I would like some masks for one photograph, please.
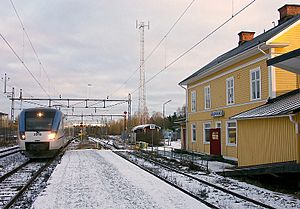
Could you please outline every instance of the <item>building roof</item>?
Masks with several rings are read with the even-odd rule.
[[[186,85],[192,81],[194,81],[192,79],[203,74],[207,72],[213,67],[222,63],[235,56],[261,44],[264,43],[284,30],[293,24],[300,19],[300,15],[297,15],[292,18],[281,24],[280,24],[273,28],[259,35],[252,40],[248,41],[233,49],[221,55],[188,77],[179,83],[179,85]]]
[[[139,125],[132,128],[132,132],[134,132],[138,130],[142,130],[146,128],[150,128],[150,126],[154,126],[156,130],[157,129],[161,129],[161,127],[154,124],[146,124],[142,125]]]
[[[231,119],[241,120],[244,119],[260,118],[264,117],[281,116],[298,112],[300,112],[300,88],[280,96],[273,99],[269,99],[267,103],[263,105],[247,111],[241,113],[231,117]]]
[[[300,74],[300,48],[295,50],[294,50],[284,54],[271,59],[267,60],[267,65],[270,66],[270,65],[281,68],[285,70],[287,70],[297,74]]]

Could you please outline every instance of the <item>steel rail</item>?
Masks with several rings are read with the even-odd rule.
[[[0,183],[5,180],[5,179],[9,177],[18,171],[22,168],[29,164],[31,161],[32,160],[30,160],[26,161],[26,162],[22,164],[10,171],[0,177]]]
[[[62,149],[55,154],[55,156],[50,159],[36,172],[35,173],[19,191],[4,205],[3,209],[8,209],[14,204],[15,204],[19,197],[23,195],[23,194],[32,184],[44,170],[50,166],[51,164],[60,154],[65,152],[66,148],[70,143],[73,140],[70,140]]]
[[[0,153],[3,153],[14,150],[19,149],[19,146],[15,146],[13,147],[1,150],[0,149]]]
[[[20,152],[20,150],[16,150],[16,151],[5,153],[7,154],[0,155],[0,158],[3,158],[10,155]]]
[[[232,191],[216,185],[191,175],[176,169],[163,164],[162,163],[142,156],[138,156],[133,153],[130,153],[138,157],[140,157],[147,161],[151,162],[165,168],[183,175],[199,182],[205,184],[221,191],[232,195],[239,198],[247,201],[260,206],[271,209],[275,209],[274,207],[270,206],[258,201],[245,196],[234,192]]]
[[[17,200],[30,186],[37,178],[43,171],[44,170],[53,162],[54,158],[50,160],[49,160],[40,168],[39,169],[27,182],[9,201],[4,205],[3,209],[9,209]]]
[[[113,151],[113,153],[114,153],[126,160],[140,168],[145,171],[153,175],[159,179],[174,187],[179,190],[195,199],[202,203],[211,208],[217,209],[221,209],[220,208],[202,199],[188,191],[171,182],[155,173],[152,171],[140,165],[139,164],[129,160],[124,155],[117,151]]]

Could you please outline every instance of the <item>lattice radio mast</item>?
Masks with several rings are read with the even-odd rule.
[[[139,89],[139,101],[138,112],[139,116],[140,124],[145,124],[146,122],[147,110],[146,105],[145,78],[144,56],[144,31],[145,27],[147,27],[149,31],[150,24],[145,24],[143,21],[138,23],[138,21],[136,21],[136,28],[139,29],[140,33],[140,70]]]

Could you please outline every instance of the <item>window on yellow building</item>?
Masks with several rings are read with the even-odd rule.
[[[195,142],[196,140],[196,124],[192,124],[191,127],[191,134],[192,142]]]
[[[204,123],[203,126],[203,133],[204,143],[206,143],[206,144],[210,142],[210,135],[211,123]]]
[[[250,73],[250,80],[251,96],[251,100],[254,100],[261,99],[261,75],[260,68],[256,68],[258,69],[251,70]]]
[[[232,146],[236,146],[237,140],[237,128],[236,121],[227,121],[227,128],[226,132],[227,138],[226,136],[227,140],[227,145]]]
[[[191,94],[191,112],[196,112],[196,91],[192,91]]]
[[[227,79],[226,80],[226,91],[227,105],[235,104],[234,103],[234,79],[235,78],[231,77]]]
[[[211,97],[210,86],[206,86],[205,88],[204,86],[204,105],[205,109],[210,109],[211,107]]]

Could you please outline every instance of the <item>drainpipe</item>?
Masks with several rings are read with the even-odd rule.
[[[186,139],[185,142],[185,149],[188,150],[188,136],[187,138],[188,133],[187,135],[188,131],[187,133],[188,127],[188,93],[187,88],[181,85],[178,85],[185,90],[186,94],[186,106],[185,110],[186,118],[186,122],[185,120],[186,124],[185,139]]]
[[[299,129],[299,125],[298,123],[294,118],[295,115],[290,114],[289,117],[290,121],[295,125],[296,138],[297,142],[296,140],[297,154],[297,163],[300,163],[300,138]]]
[[[295,128],[296,134],[299,134],[299,125],[297,121],[296,122],[294,118],[292,117],[296,116],[291,114],[289,116],[290,121],[295,125]]]
[[[269,94],[269,98],[275,98],[276,96],[276,86],[275,71],[274,67],[270,66],[268,66],[268,84]],[[264,43],[258,45],[257,48],[260,52],[266,56],[267,56],[267,59],[271,59],[273,57],[272,52],[273,54],[273,48],[271,48],[269,49],[269,53],[266,53],[261,47],[265,45],[266,45],[265,41]]]

